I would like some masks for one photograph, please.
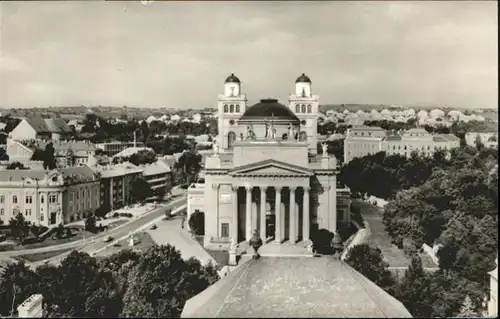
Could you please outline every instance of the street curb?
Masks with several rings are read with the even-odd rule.
[[[111,247],[120,241],[121,241],[127,238],[131,235],[135,234],[144,230],[150,227],[154,224],[164,219],[165,217],[166,216],[161,216],[156,219],[140,227],[131,233],[121,237],[115,240],[108,245],[95,251],[89,255],[94,256],[100,252],[107,249]],[[178,207],[171,212],[172,216],[183,210],[187,209],[187,204],[185,204]]]
[[[87,239],[81,239],[74,242],[66,243],[50,246],[38,248],[34,248],[25,250],[17,250],[0,252],[0,258],[9,257],[15,257],[25,255],[35,254],[67,249],[81,249],[78,247],[87,243]],[[134,218],[123,224],[119,225],[115,228],[113,228],[113,231],[117,230],[124,226],[129,224],[129,223],[138,220]],[[183,196],[167,204],[168,205],[173,204],[180,201],[185,199]],[[107,234],[101,233],[93,237],[96,239],[103,237]],[[153,209],[142,215],[141,217],[146,215],[156,209]]]

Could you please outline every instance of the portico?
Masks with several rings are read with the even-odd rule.
[[[317,96],[306,96],[310,90],[310,85],[305,77],[300,77],[296,85],[301,93],[301,103],[308,100],[312,107],[297,108],[295,101],[288,107],[273,99],[264,99],[255,105],[250,107],[232,95],[220,97],[219,114],[219,135],[214,145],[213,154],[206,158],[204,172],[205,182],[188,191],[188,204],[190,212],[195,208],[204,212],[205,218],[204,230],[204,246],[210,249],[228,249],[231,241],[238,243],[249,241],[256,230],[265,244],[270,242],[295,244],[302,242],[310,244],[311,234],[320,229],[336,232],[337,226],[337,199],[336,182],[337,166],[335,157],[328,156],[325,146],[322,154],[318,155],[315,137]],[[241,93],[239,80],[233,75],[226,80],[227,92],[237,91]],[[240,105],[239,109],[233,105]]]

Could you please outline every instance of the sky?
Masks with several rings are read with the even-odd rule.
[[[293,92],[295,79],[303,72],[312,78],[312,91],[320,96],[320,104],[361,104],[430,105],[475,108],[496,108],[498,103],[497,1],[450,1],[442,2],[394,1],[250,2],[121,2],[70,1],[66,2],[0,2],[0,108],[96,105],[140,107],[195,108],[214,107],[228,74],[236,73],[251,104],[263,98],[274,97],[286,104],[288,95]]]

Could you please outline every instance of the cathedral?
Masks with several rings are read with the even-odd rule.
[[[337,165],[335,157],[327,155],[326,146],[321,146],[322,151],[318,155],[317,129],[319,97],[312,93],[312,83],[308,75],[302,74],[295,80],[295,90],[290,94],[287,105],[282,104],[276,99],[267,98],[252,106],[248,106],[246,96],[242,91],[241,80],[232,73],[225,81],[223,94],[218,97],[218,136],[214,143],[213,154],[207,157],[204,170],[205,182],[191,185],[188,190],[188,218],[196,209],[204,213],[205,223],[204,246],[211,249],[227,249],[230,242],[238,243],[249,240],[255,231],[259,234],[264,243],[303,243],[309,246],[311,234],[320,229],[336,232],[339,223],[350,223],[349,194],[348,189],[337,187]]]

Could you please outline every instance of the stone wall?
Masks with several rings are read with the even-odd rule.
[[[361,227],[357,222],[353,221],[352,221],[354,225],[358,228],[358,231],[345,242],[345,248],[342,254],[341,259],[344,262],[347,256],[347,255],[351,248],[357,245],[360,245],[365,243],[371,234],[370,228],[368,223],[365,220],[363,223],[365,228],[361,228]]]

